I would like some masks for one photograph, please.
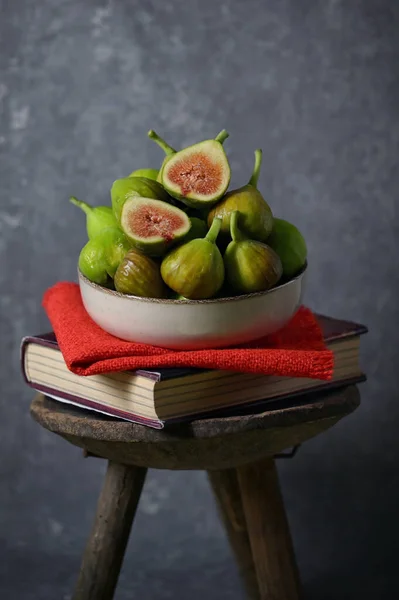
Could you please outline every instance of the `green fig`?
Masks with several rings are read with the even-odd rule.
[[[83,201],[77,199],[75,196],[70,197],[70,202],[81,209],[86,215],[86,229],[89,240],[92,239],[105,228],[118,226],[111,207],[105,206],[100,206],[94,207]]]
[[[227,131],[223,129],[215,139],[206,140],[170,154],[161,170],[162,185],[171,196],[183,202],[188,206],[205,208],[213,205],[223,196],[229,185],[231,173],[229,163],[222,144],[229,135]]]
[[[237,292],[244,294],[265,291],[277,284],[282,275],[282,265],[279,257],[274,250],[264,243],[248,239],[240,230],[238,226],[238,217],[242,215],[238,211],[234,211],[231,216],[231,234],[232,240],[226,250],[224,257],[224,261],[226,272],[226,279],[231,288]]]
[[[191,227],[191,222],[185,212],[176,207],[161,201],[137,196],[132,196],[126,200],[123,206],[121,216],[121,228],[134,247],[146,254],[152,256],[161,256],[188,233]]]
[[[119,229],[113,228],[108,228],[102,230],[99,234],[87,242],[80,252],[78,264],[79,268],[83,275],[93,282],[108,287],[109,277],[113,278],[117,268],[125,255],[131,247],[131,245],[124,234]]]
[[[158,264],[151,258],[132,248],[126,254],[116,270],[114,277],[114,281],[115,289],[120,293],[151,298],[165,298],[167,295],[167,289],[161,277]]]
[[[171,202],[171,198],[159,183],[151,179],[143,177],[128,177],[126,178],[118,179],[112,184],[111,193],[112,208],[116,219],[120,224],[121,215],[123,206],[127,199],[133,197],[142,197],[155,199],[170,203]]]
[[[216,218],[213,223],[205,238],[193,240],[172,250],[163,260],[161,266],[161,275],[167,286],[186,299],[205,299],[214,297],[221,287],[224,281],[224,269],[223,258],[215,243],[221,226],[221,220]]]
[[[254,169],[248,184],[238,189],[228,192],[214,208],[210,212],[208,216],[208,226],[216,216],[222,218],[222,226],[221,230],[223,237],[227,237],[230,232],[230,218],[233,211],[236,210],[240,211],[242,224],[241,225],[242,231],[251,239],[263,242],[266,242],[272,230],[273,224],[273,215],[271,209],[257,188],[258,179],[262,160],[262,151],[258,148],[255,152],[255,160]]]
[[[109,277],[108,276],[108,280],[103,284],[103,288],[104,287],[110,290],[115,291],[116,291],[114,284],[114,282],[113,278]]]
[[[165,165],[171,157],[172,155],[176,153],[176,150],[173,148],[157,134],[153,129],[148,132],[148,137],[157,143],[160,148],[165,152],[165,156],[157,176],[156,181],[162,184],[162,175],[163,169]]]
[[[177,294],[175,292],[173,298],[177,300],[189,301],[189,299],[185,297],[180,294]]]
[[[204,221],[207,222],[209,212],[209,208],[202,209],[194,208],[183,205],[183,209],[187,214],[190,218],[194,217]]]
[[[280,257],[282,264],[284,277],[289,278],[294,276],[305,266],[307,259],[307,248],[305,240],[302,234],[294,225],[287,221],[279,218],[274,218],[273,230],[268,239],[268,244]]]
[[[194,239],[203,238],[205,237],[208,231],[207,224],[202,220],[198,218],[194,217],[190,217],[189,219],[191,223],[191,227],[187,234],[181,239],[180,243],[186,243]]]
[[[138,169],[132,172],[128,177],[142,177],[156,181],[159,173],[159,170],[150,168],[146,169],[142,169]]]

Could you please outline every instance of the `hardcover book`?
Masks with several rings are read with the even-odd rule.
[[[66,365],[53,332],[39,335],[24,337],[21,343],[21,358],[22,372],[27,385],[59,401],[71,403],[85,409],[98,411],[110,416],[162,429],[167,423],[204,417],[228,415],[245,408],[256,410],[272,408],[277,401],[294,404],[297,398],[306,393],[347,385],[365,380],[365,375],[361,370],[359,352],[361,335],[367,332],[367,328],[357,323],[332,318],[322,315],[316,315],[323,332],[325,343],[334,355],[334,372],[331,381],[324,381],[302,377],[282,377],[224,371],[181,368],[166,368],[158,370],[141,370],[133,372],[115,372],[98,375],[80,376],[70,371]]]

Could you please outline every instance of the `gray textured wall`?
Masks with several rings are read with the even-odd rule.
[[[306,302],[314,309],[367,323],[371,331],[362,341],[362,363],[370,379],[362,387],[362,408],[329,432],[305,445],[295,460],[280,464],[280,474],[308,599],[391,599],[397,578],[398,503],[399,499],[397,430],[398,414],[398,243],[397,192],[399,188],[398,149],[399,64],[398,5],[387,0],[306,0],[205,2],[180,0],[135,2],[87,0],[0,1],[0,122],[1,376],[0,587],[2,599],[69,599],[105,467],[98,461],[82,461],[81,452],[37,426],[28,415],[31,393],[20,377],[18,361],[20,337],[49,328],[40,303],[44,289],[59,279],[75,279],[77,256],[85,237],[83,216],[67,202],[70,193],[97,204],[108,200],[111,181],[137,167],[158,166],[162,154],[145,136],[152,127],[176,146],[183,146],[227,128],[232,136],[226,143],[233,169],[233,185],[247,180],[256,146],[264,149],[264,165],[259,186],[277,214],[293,220],[305,234],[310,250],[310,274]],[[235,567],[203,473],[150,473],[116,598],[120,600],[136,597],[146,599],[243,598]]]

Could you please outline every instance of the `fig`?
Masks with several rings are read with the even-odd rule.
[[[190,207],[183,205],[183,209],[190,218],[193,217],[197,218],[206,222],[207,222],[208,217],[209,209],[210,208],[201,210],[199,209]]]
[[[127,199],[135,196],[156,199],[165,202],[171,202],[171,198],[163,188],[162,185],[155,181],[144,177],[128,177],[126,178],[118,179],[112,184],[111,193],[112,208],[116,219],[120,224],[121,215],[123,206]]]
[[[137,196],[132,196],[127,199],[123,205],[121,217],[121,228],[134,247],[146,254],[152,256],[161,256],[174,244],[186,235],[191,227],[191,222],[185,212],[178,208],[161,201]]]
[[[145,255],[132,247],[126,254],[116,270],[114,277],[114,281],[115,289],[120,293],[151,298],[163,298],[167,296],[167,290],[161,277],[158,264],[151,258]]]
[[[157,169],[153,169],[149,168],[147,169],[143,168],[145,169],[139,169],[132,172],[128,177],[143,177],[152,180],[156,181],[158,176],[159,171]]]
[[[186,243],[191,240],[205,237],[208,231],[207,225],[204,221],[200,219],[195,217],[191,217],[190,220],[191,224],[191,228],[181,241],[181,243]]]
[[[244,294],[256,292],[265,291],[274,286],[280,279],[282,275],[282,265],[279,257],[274,250],[264,243],[249,239],[240,231],[238,224],[238,220],[241,215],[238,211],[234,211],[231,216],[231,234],[232,240],[228,246],[224,255],[224,261],[226,272],[226,279],[228,283],[234,291]]]
[[[187,299],[206,299],[215,296],[224,283],[224,265],[222,256],[215,243],[221,226],[221,219],[215,218],[210,229],[205,237],[201,239],[195,239],[172,250],[163,260],[161,266],[161,275],[166,285],[179,295]]]
[[[160,148],[165,152],[165,156],[162,164],[159,170],[156,180],[160,183],[162,183],[162,175],[163,169],[165,165],[172,155],[176,153],[176,150],[173,148],[157,134],[153,129],[148,132],[148,137],[156,142]]]
[[[272,230],[273,224],[273,215],[271,209],[257,188],[257,186],[262,159],[262,150],[258,148],[255,152],[255,160],[253,172],[248,184],[226,194],[215,207],[213,207],[208,216],[208,226],[216,216],[222,218],[221,237],[228,237],[230,232],[230,218],[233,211],[238,210],[241,214],[241,227],[243,232],[251,239],[265,243]]]
[[[206,140],[169,155],[161,168],[162,185],[171,196],[183,202],[188,206],[194,207],[208,207],[214,204],[221,198],[228,188],[231,173],[227,157],[222,145],[224,141],[229,135],[226,130],[222,130],[215,139]]]
[[[307,248],[305,240],[300,231],[291,223],[283,219],[275,218],[272,231],[268,239],[268,244],[280,257],[282,264],[284,277],[289,278],[293,277],[303,268],[306,263],[307,257]]]
[[[109,279],[114,277],[117,268],[125,255],[131,247],[131,245],[123,232],[115,228],[108,228],[102,230],[99,234],[87,242],[80,252],[78,263],[80,271],[92,282],[108,287]]]
[[[89,240],[92,239],[105,228],[118,226],[111,207],[103,206],[94,207],[83,201],[77,199],[75,196],[70,197],[70,202],[81,209],[86,215],[86,229]]]

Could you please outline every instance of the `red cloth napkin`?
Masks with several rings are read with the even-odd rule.
[[[303,377],[325,380],[331,379],[333,370],[333,353],[326,348],[321,330],[313,313],[307,307],[300,307],[289,323],[277,333],[252,343],[239,346],[234,348],[182,351],[171,350],[143,344],[124,341],[104,331],[90,318],[83,305],[78,284],[70,282],[59,282],[45,292],[43,299],[43,305],[52,326],[65,361],[69,369],[76,374],[84,376],[117,371],[167,367],[193,367],[282,376]]]

